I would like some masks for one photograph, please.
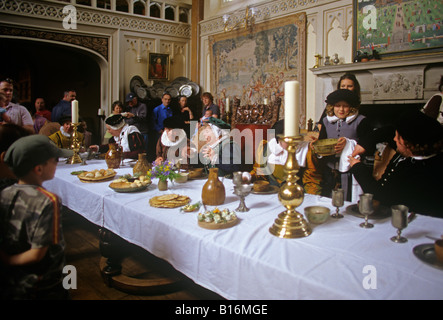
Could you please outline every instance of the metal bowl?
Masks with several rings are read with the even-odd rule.
[[[182,172],[178,174],[181,175],[174,180],[178,183],[183,183],[187,181],[188,179],[189,173]]]
[[[304,209],[305,214],[309,221],[310,222],[316,224],[320,224],[326,222],[330,215],[330,209],[326,207],[320,206],[309,206]]]
[[[338,139],[320,139],[313,143],[313,147],[315,152],[319,155],[324,156],[334,155],[335,153],[335,147],[338,141]]]

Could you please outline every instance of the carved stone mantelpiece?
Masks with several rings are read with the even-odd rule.
[[[432,95],[436,93],[440,78],[443,74],[443,55],[441,52],[432,54],[377,61],[353,63],[315,68],[309,69],[316,77],[316,113],[321,114],[324,108],[324,101],[326,96],[336,89],[340,77],[346,73],[353,73],[357,78],[360,84],[361,90],[362,105],[387,104],[424,104]]]
[[[408,68],[394,68],[379,70],[370,70],[373,76],[372,99],[375,100],[412,100],[417,99],[419,100],[423,98],[423,86],[424,82],[423,79],[425,66],[421,66],[421,68],[414,68],[411,70]]]

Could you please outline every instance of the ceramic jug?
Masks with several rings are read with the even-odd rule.
[[[109,149],[107,153],[105,154],[105,158],[108,168],[112,168],[115,169],[120,167],[120,165],[122,157],[122,153],[120,147],[115,143],[109,143]]]
[[[133,175],[135,176],[136,174],[145,175],[146,175],[148,171],[152,168],[152,166],[148,161],[146,157],[146,153],[142,153],[138,154],[138,160],[134,166],[133,169]]]
[[[218,168],[209,168],[209,174],[208,179],[204,185],[202,189],[202,203],[206,205],[217,206],[215,205],[220,205],[224,203],[226,197],[224,184],[218,179]]]

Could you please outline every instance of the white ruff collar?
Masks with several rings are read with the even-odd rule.
[[[165,146],[169,147],[173,147],[179,145],[183,140],[187,138],[186,133],[183,129],[177,129],[179,130],[175,130],[175,135],[174,133],[173,138],[175,138],[175,141],[170,141],[167,135],[166,131],[164,131],[161,137],[161,143]]]
[[[334,123],[340,120],[337,116],[333,115],[334,116],[327,116],[327,120],[331,123]],[[346,123],[350,123],[358,116],[358,112],[356,112],[356,113],[350,116],[346,117]]]
[[[65,131],[63,126],[60,127],[60,132],[61,132],[63,136],[70,138],[71,136],[71,134],[70,134]]]

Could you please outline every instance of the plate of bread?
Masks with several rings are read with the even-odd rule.
[[[115,177],[116,173],[117,172],[113,169],[97,169],[90,171],[86,171],[79,174],[78,177],[82,182],[100,182],[107,181]]]

